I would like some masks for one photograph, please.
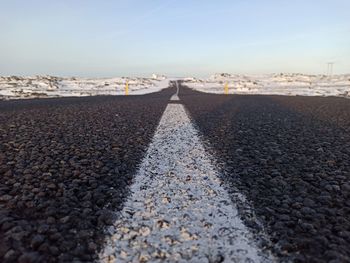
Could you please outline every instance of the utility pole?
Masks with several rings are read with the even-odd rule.
[[[333,68],[334,62],[328,62],[327,65],[327,76],[330,77],[332,76],[333,72]]]

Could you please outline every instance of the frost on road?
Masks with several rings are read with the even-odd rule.
[[[212,163],[212,158],[206,153],[202,143],[183,106],[177,102],[168,105],[163,115],[152,142],[135,178],[135,181],[131,188],[131,194],[113,227],[109,229],[110,235],[103,250],[100,255],[101,262],[266,262],[273,260],[261,252],[256,245],[252,236],[240,219],[235,205],[231,202],[228,194],[223,188],[217,172]]]

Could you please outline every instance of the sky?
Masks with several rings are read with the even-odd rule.
[[[221,72],[243,74],[290,73],[322,74],[326,72],[328,62],[334,62],[334,74],[350,73],[350,0],[344,0],[161,0],[0,0],[0,75],[41,75],[99,77],[126,76],[148,76],[153,73],[164,74],[170,76],[193,76],[202,77]]]

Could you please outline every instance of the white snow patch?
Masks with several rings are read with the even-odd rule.
[[[125,95],[125,83],[129,81],[129,95],[140,95],[159,91],[169,86],[168,85],[170,80],[163,76],[153,75],[152,78],[103,78],[99,79],[81,78],[64,78],[48,76],[24,77],[18,77],[14,76],[6,77],[0,77],[0,99],[13,99],[36,98],[59,97],[72,97],[106,95]]]
[[[196,90],[204,92],[222,94],[224,93],[224,87],[225,83],[229,83],[229,94],[251,94],[274,95],[287,95],[294,96],[298,95],[307,96],[333,96],[350,97],[350,74],[342,75],[334,75],[330,77],[323,75],[288,74],[279,74],[257,75],[253,76],[245,75],[233,75],[225,73],[220,74],[216,74],[207,79],[186,78],[184,84]]]

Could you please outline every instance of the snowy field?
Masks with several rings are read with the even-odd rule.
[[[335,75],[330,77],[323,75],[288,74],[274,74],[250,76],[246,75],[216,74],[207,79],[186,78],[184,84],[196,90],[211,93],[224,93],[224,84],[228,82],[230,94],[256,94],[289,95],[293,96],[297,95],[308,96],[333,96],[350,97],[350,74],[344,75]]]
[[[83,96],[108,95],[125,95],[125,85],[128,80],[129,84],[129,95],[137,95],[159,91],[164,88],[168,87],[169,81],[166,77],[162,76],[154,75],[150,78],[103,78],[99,79],[87,78],[65,78],[50,76],[18,77],[16,76],[0,77],[0,99],[16,99],[37,98],[60,97]]]
[[[82,96],[111,95],[125,95],[125,83],[129,81],[129,95],[137,95],[160,91],[168,86],[170,80],[164,76],[153,75],[149,78],[82,78],[66,78],[50,76],[18,77],[16,76],[0,77],[0,99],[14,99],[37,98]],[[229,84],[229,94],[251,94],[288,95],[293,96],[297,95],[310,96],[333,96],[350,97],[350,74],[344,75],[335,75],[331,77],[323,75],[287,74],[280,74],[258,75],[253,76],[245,75],[216,74],[206,79],[199,79],[191,77],[184,79],[184,84],[196,90],[211,93],[224,93],[224,84]]]

